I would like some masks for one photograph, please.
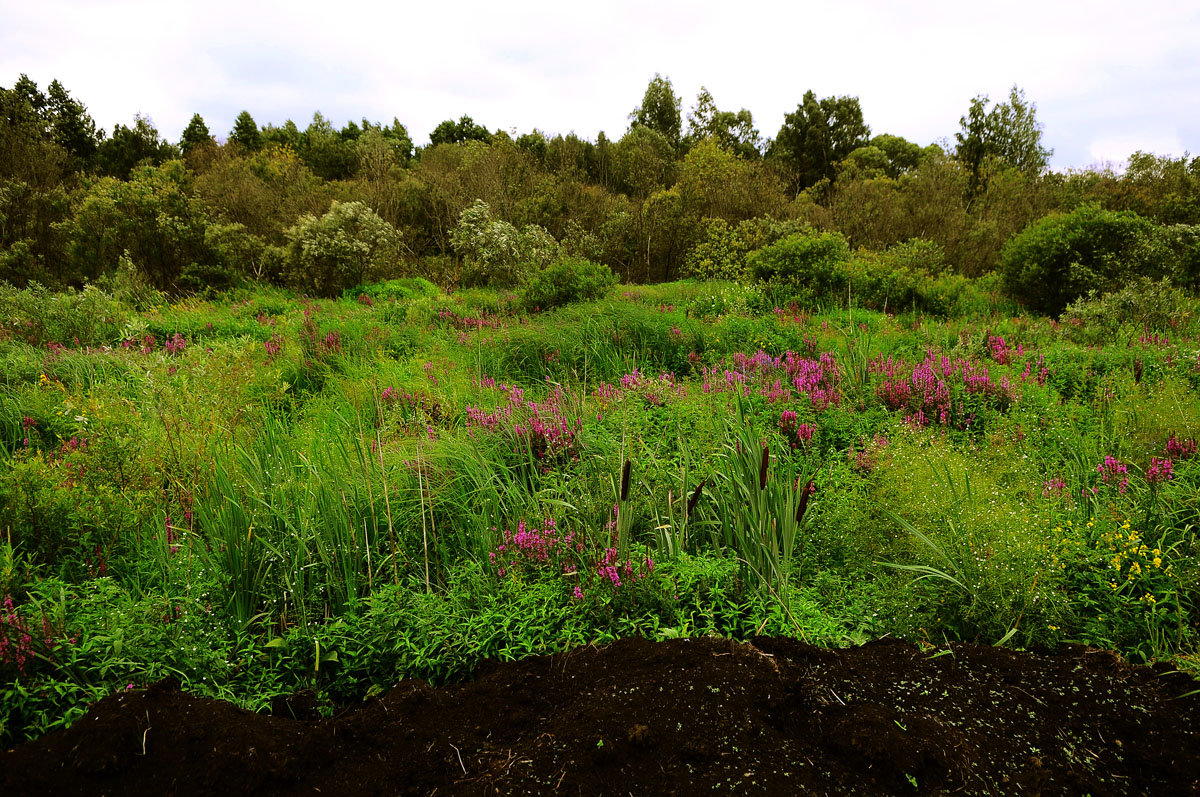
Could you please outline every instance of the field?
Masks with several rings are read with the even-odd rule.
[[[171,304],[88,291],[66,294],[3,288],[0,352],[0,595],[0,743],[6,748],[67,726],[99,698],[173,678],[188,692],[261,712],[300,692],[319,715],[384,694],[403,678],[454,684],[488,661],[507,662],[635,636],[651,639],[789,637],[838,649],[894,636],[930,651],[958,641],[1054,652],[1064,643],[1110,649],[1134,664],[1169,661],[1171,670],[1197,671],[1200,359],[1195,303],[1135,325],[1097,315],[1064,320],[1025,315],[979,280],[946,314],[780,305],[760,289],[717,281],[617,287],[605,298],[542,312],[499,290],[444,292],[420,279],[366,285],[340,299],[311,300],[268,288]]]

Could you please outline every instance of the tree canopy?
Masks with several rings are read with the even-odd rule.
[[[863,120],[863,114],[858,99],[850,96],[818,98],[812,90],[806,92],[796,111],[786,115],[785,120],[771,146],[768,154],[788,173],[792,191],[799,191],[812,186],[825,179],[832,181],[836,178],[835,166],[856,149],[867,144],[871,131]]]

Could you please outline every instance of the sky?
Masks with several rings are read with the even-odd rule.
[[[247,109],[260,125],[293,119],[303,129],[318,110],[340,128],[348,120],[401,121],[420,144],[440,121],[467,115],[491,129],[619,137],[656,72],[670,79],[687,115],[703,85],[721,110],[749,109],[764,137],[771,137],[805,94],[857,96],[872,132],[901,135],[922,145],[952,138],[973,97],[982,93],[1000,102],[1016,84],[1035,105],[1055,170],[1120,164],[1136,150],[1178,156],[1200,149],[1200,3],[1147,1],[1135,10],[1129,1],[869,2],[652,2],[421,2],[232,2],[0,0],[0,86],[10,86],[25,72],[43,88],[57,78],[105,130],[138,114],[149,116],[165,138],[176,142],[193,113],[200,113],[213,133],[223,140],[240,110]]]

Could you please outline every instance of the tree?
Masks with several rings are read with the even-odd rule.
[[[208,128],[200,114],[195,113],[182,133],[180,142],[181,150],[185,156],[196,147],[214,143]]]
[[[214,218],[226,223],[244,225],[248,232],[271,244],[280,245],[285,241],[284,233],[302,214],[322,214],[330,205],[330,190],[303,163],[293,148],[271,144],[249,157],[242,157],[236,146],[217,149],[210,169],[195,179],[193,195]]]
[[[1161,243],[1162,238],[1153,222],[1131,211],[1109,211],[1089,202],[1068,214],[1054,213],[1035,221],[1005,243],[1000,257],[1000,272],[1006,289],[1035,312],[1057,316],[1073,301],[1092,290],[1102,293],[1113,290],[1140,276],[1156,279],[1166,275],[1172,264]]]
[[[71,258],[77,278],[90,280],[115,270],[121,257],[126,254],[158,289],[201,288],[194,276],[198,270],[207,273],[213,263],[213,257],[205,242],[206,217],[201,206],[190,198],[191,176],[182,162],[173,160],[158,166],[141,169],[127,180],[101,179],[92,186],[72,220],[65,226]]]
[[[11,89],[0,88],[0,123],[4,128],[3,137],[8,138],[7,143],[23,150],[31,146],[44,149],[43,145],[53,145],[62,149],[68,157],[68,169],[79,169],[88,165],[95,154],[102,136],[97,133],[94,121],[81,103],[71,97],[68,91],[56,80],[51,83],[47,95],[40,91],[34,81],[22,74]],[[21,171],[38,170],[34,164],[27,164]]]
[[[238,144],[250,152],[254,152],[261,148],[262,140],[260,132],[256,123],[248,111],[242,110],[236,118],[234,127],[229,136],[229,140]]]
[[[792,190],[797,192],[814,185],[824,179],[834,181],[836,177],[835,166],[852,152],[867,143],[870,133],[869,127],[865,124],[858,98],[849,96],[829,97],[818,100],[814,92],[807,91],[795,112],[788,114],[767,154],[781,165],[790,178]]]
[[[395,116],[391,125],[373,124],[364,119],[362,127],[363,137],[373,131],[377,132],[390,148],[397,163],[402,166],[407,165],[413,155],[413,142],[405,126]]]
[[[534,225],[527,225],[519,231],[506,221],[494,219],[488,204],[482,200],[477,200],[461,212],[458,225],[451,234],[451,242],[456,252],[466,261],[463,276],[464,282],[473,285],[489,285],[495,287],[510,287],[523,284],[535,273],[547,266],[559,256],[561,250],[554,238],[542,228]]]
[[[736,113],[729,111],[719,111],[708,88],[702,87],[693,110],[688,115],[688,132],[685,143],[689,149],[705,138],[712,139],[718,146],[744,158],[755,158],[760,156],[761,136],[754,127],[751,112],[743,108]]]
[[[315,174],[326,180],[345,180],[353,175],[358,159],[354,141],[335,130],[330,122],[319,111],[314,113],[313,120],[301,136],[299,152],[301,158]]]
[[[430,135],[430,141],[433,146],[444,143],[451,144],[460,143],[473,140],[486,142],[492,138],[486,127],[476,124],[470,116],[464,114],[457,122],[447,120],[440,123]]]
[[[268,123],[260,131],[260,136],[264,147],[271,145],[298,151],[300,146],[301,133],[294,121],[289,119],[280,128]]]
[[[77,165],[82,166],[91,162],[98,148],[100,140],[95,123],[83,104],[71,97],[69,93],[58,80],[53,80],[48,89],[46,112],[50,123],[53,141],[60,146],[76,159]]]
[[[304,215],[287,233],[287,275],[291,284],[298,290],[308,291],[322,297],[334,297],[344,291],[384,274],[398,256],[401,238],[400,233],[361,202],[335,202],[322,217]]]
[[[876,148],[883,153],[886,158],[886,164],[884,170],[887,176],[894,179],[917,168],[925,152],[920,146],[900,136],[888,134],[881,134],[873,137],[869,142],[869,146]]]
[[[657,73],[648,85],[640,106],[636,107],[630,115],[632,122],[631,127],[646,127],[659,133],[666,138],[673,148],[678,148],[681,141],[682,124],[681,119],[681,99],[674,91],[670,80]]]
[[[671,178],[674,162],[672,145],[664,134],[648,126],[633,126],[613,148],[613,162],[617,188],[641,199],[672,182]]]
[[[135,167],[142,164],[159,165],[176,156],[176,149],[162,138],[148,117],[137,114],[132,128],[119,124],[115,125],[111,136],[100,144],[96,154],[95,162],[100,172],[105,175],[122,179],[127,178]]]
[[[719,218],[735,222],[757,216],[768,215],[780,212],[787,201],[781,185],[760,163],[737,157],[732,151],[721,147],[714,138],[704,138],[689,152],[677,167],[678,177],[675,188],[680,194],[685,213],[698,217]]]
[[[961,130],[956,135],[955,157],[967,167],[971,175],[971,191],[974,196],[982,189],[987,180],[988,162],[994,162],[1003,167],[1013,168],[1029,176],[1039,176],[1046,170],[1052,150],[1046,149],[1041,143],[1043,127],[1036,119],[1036,105],[1026,101],[1023,91],[1015,85],[1011,88],[1008,102],[997,104],[988,110],[989,98],[985,95],[979,95],[972,99],[968,113],[960,119]]]

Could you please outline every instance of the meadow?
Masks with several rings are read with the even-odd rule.
[[[1195,300],[1182,298],[1168,311],[1134,316],[1102,303],[1056,318],[1027,314],[983,277],[940,305],[866,309],[852,296],[795,304],[760,286],[717,281],[617,286],[600,298],[543,311],[515,293],[492,289],[446,291],[412,277],[364,285],[329,300],[261,287],[169,302],[162,294],[0,288],[0,743],[7,747],[71,723],[92,700],[172,675],[188,690],[257,710],[305,688],[327,709],[379,694],[404,676],[443,683],[467,676],[484,659],[506,661],[619,638],[780,635],[837,648],[890,636],[934,646],[956,639],[1047,650],[1069,641],[1116,650],[1134,663],[1168,659],[1184,671],[1197,671],[1200,496],[1200,342]]]

